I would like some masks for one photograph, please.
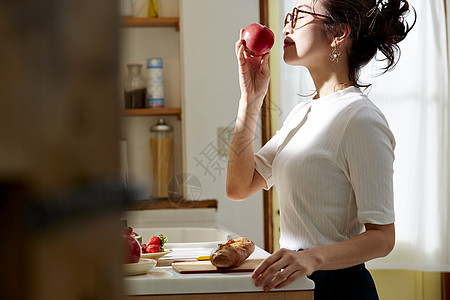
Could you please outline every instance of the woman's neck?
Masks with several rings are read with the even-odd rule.
[[[348,64],[343,61],[337,63],[331,62],[326,66],[316,70],[309,70],[315,85],[317,93],[314,97],[314,99],[318,99],[324,97],[351,86],[349,78],[349,73]]]

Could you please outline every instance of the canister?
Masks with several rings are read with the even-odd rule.
[[[163,62],[162,58],[148,58],[147,61],[148,83],[148,102],[147,104],[148,108],[164,108],[164,97],[163,74]]]
[[[155,125],[150,127],[150,147],[152,159],[152,177],[153,181],[152,188],[152,198],[168,198],[169,189],[169,185],[172,175],[173,138],[173,130],[172,126],[168,125],[162,117]]]

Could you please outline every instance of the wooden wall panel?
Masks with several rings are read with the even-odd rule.
[[[263,191],[264,211],[264,249],[269,252],[272,253],[274,249],[273,220],[273,210],[272,206],[273,200],[273,195],[272,197],[273,189],[268,191]],[[270,89],[270,85],[261,110],[262,138],[262,142],[263,146],[271,137],[271,112]],[[268,26],[269,20],[268,4],[268,0],[260,0],[260,20],[261,24]]]

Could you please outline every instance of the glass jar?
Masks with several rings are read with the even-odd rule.
[[[169,125],[165,123],[164,119],[161,118],[155,125],[150,128],[151,135],[150,140],[150,147],[153,165],[152,170],[153,185],[152,186],[152,198],[169,198],[169,184],[172,174],[173,137],[173,128]]]
[[[127,64],[128,71],[128,75],[124,78],[123,86],[124,92],[124,101],[126,109],[139,108],[145,108],[146,92],[146,83],[145,79],[141,73],[142,64]]]

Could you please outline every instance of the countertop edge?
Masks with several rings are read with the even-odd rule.
[[[254,286],[254,281],[251,277],[251,272],[236,275],[234,273],[233,276],[215,277],[210,278],[206,276],[202,278],[183,279],[171,278],[153,279],[151,280],[152,284],[151,290],[145,285],[139,284],[139,280],[125,280],[125,295],[157,295],[180,294],[213,293],[225,293],[248,292],[262,292],[264,288]],[[306,277],[301,277],[286,287],[272,291],[289,291],[310,290],[314,290],[314,282]],[[167,285],[167,280],[175,281],[172,284]],[[142,280],[148,280],[144,274]]]

